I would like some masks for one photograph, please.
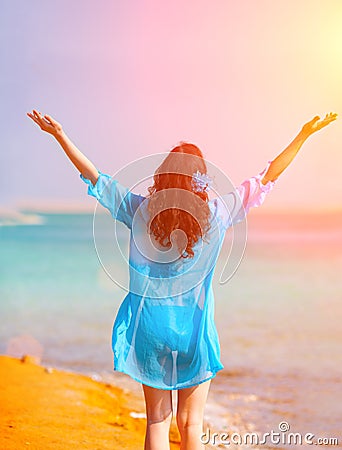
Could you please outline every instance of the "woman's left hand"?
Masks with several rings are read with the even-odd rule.
[[[319,116],[315,116],[312,120],[305,124],[302,129],[302,132],[308,136],[321,129],[329,124],[337,118],[337,113],[334,113],[334,114],[330,112],[329,114],[326,114],[325,118],[321,120]]]
[[[42,116],[42,114],[36,110],[33,109],[32,113],[27,113],[27,114],[41,129],[42,130],[56,137],[57,135],[62,133],[62,125],[54,119],[51,116],[47,115]]]

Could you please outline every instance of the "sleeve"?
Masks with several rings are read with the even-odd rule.
[[[244,220],[251,207],[258,207],[262,205],[268,193],[272,190],[278,179],[278,178],[272,181],[269,180],[265,185],[261,181],[266,172],[267,172],[272,160],[269,160],[265,168],[261,172],[254,176],[245,180],[231,192],[216,199],[216,205],[217,213],[221,220],[225,229]]]
[[[124,223],[127,227],[131,229],[134,215],[141,202],[144,200],[144,197],[133,193],[127,188],[123,186],[109,175],[98,170],[99,177],[94,187],[91,181],[80,174],[80,178],[88,185],[88,194],[96,198],[100,204],[106,208],[114,219]]]

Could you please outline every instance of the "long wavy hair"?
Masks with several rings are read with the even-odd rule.
[[[185,258],[194,257],[193,247],[200,238],[205,239],[205,234],[210,228],[209,218],[210,212],[208,204],[209,199],[207,191],[195,192],[192,183],[192,175],[198,171],[207,175],[207,167],[201,151],[196,145],[182,141],[172,149],[164,160],[154,173],[154,184],[148,188],[149,196],[148,210],[150,214],[148,226],[149,233],[153,235],[162,247],[171,248],[171,234],[176,230],[181,230],[187,239],[180,256]]]

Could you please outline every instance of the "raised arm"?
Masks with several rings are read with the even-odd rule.
[[[33,121],[37,123],[42,130],[54,136],[63,149],[66,155],[84,177],[90,180],[93,185],[95,185],[98,179],[99,175],[98,171],[91,161],[79,150],[66,134],[63,129],[61,124],[51,117],[52,116],[46,115],[42,116],[40,112],[33,110],[32,113],[26,113]]]
[[[261,181],[265,185],[269,181],[274,181],[288,166],[294,158],[300,149],[302,145],[309,136],[327,125],[337,118],[337,113],[331,113],[326,115],[322,121],[319,116],[316,116],[310,121],[303,126],[301,130],[291,143],[272,161],[270,165],[268,170]]]

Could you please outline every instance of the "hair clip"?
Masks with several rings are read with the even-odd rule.
[[[198,169],[192,176],[191,186],[192,186],[194,192],[202,192],[207,191],[211,188],[213,180],[212,181],[211,177],[206,174],[202,174]]]

